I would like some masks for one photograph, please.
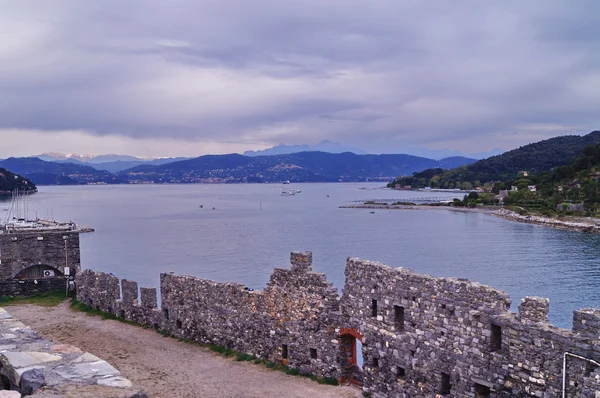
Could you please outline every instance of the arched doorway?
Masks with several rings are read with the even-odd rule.
[[[340,352],[339,357],[342,370],[342,375],[340,379],[340,383],[347,383],[362,386],[363,384],[363,374],[362,367],[363,363],[362,350],[362,342],[363,336],[357,329],[351,328],[342,328],[339,333],[340,347]]]
[[[42,265],[34,265],[21,270],[14,278],[19,280],[38,279],[46,279],[58,277],[62,277],[63,273],[59,270],[53,267]]]

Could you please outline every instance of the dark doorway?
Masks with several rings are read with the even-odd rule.
[[[362,335],[355,329],[346,328],[340,331],[340,351],[339,358],[342,369],[342,377],[340,381],[342,383],[347,383],[362,386],[363,384],[363,375],[362,366],[363,362],[362,353]]]

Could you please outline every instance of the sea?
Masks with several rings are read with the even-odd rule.
[[[384,210],[350,209],[339,207],[369,200],[425,201],[446,200],[463,196],[459,193],[382,190],[382,183],[306,183],[284,185],[278,184],[103,185],[93,186],[41,186],[37,194],[29,196],[26,200],[29,217],[71,221],[96,229],[81,236],[81,267],[112,273],[118,277],[137,281],[141,286],[158,287],[160,273],[172,272],[225,282],[240,282],[253,289],[263,289],[274,267],[288,267],[290,251],[313,251],[313,269],[324,274],[342,292],[346,258],[351,257],[379,261],[394,267],[406,267],[420,273],[443,277],[460,277],[490,285],[510,294],[514,312],[523,296],[540,296],[550,298],[550,321],[558,327],[571,328],[573,309],[600,306],[600,235],[568,231],[510,221],[482,213],[442,210]],[[300,189],[300,193],[287,196],[281,194],[283,189]],[[0,207],[7,208],[9,203],[1,202]]]

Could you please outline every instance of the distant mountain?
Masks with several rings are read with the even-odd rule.
[[[499,155],[484,159],[468,165],[454,168],[446,171],[432,173],[431,169],[418,173],[411,177],[401,178],[391,184],[409,185],[413,187],[429,186],[434,187],[451,188],[465,184],[478,185],[488,182],[505,181],[515,179],[520,172],[531,174],[548,171],[555,167],[566,165],[582,153],[584,148],[600,142],[600,131],[595,131],[583,136],[561,136],[526,145]]]
[[[477,159],[459,156],[452,156],[454,157],[449,157],[438,160],[440,166],[439,167],[443,169],[450,169],[458,167],[469,164],[476,163]]]
[[[268,149],[253,151],[247,151],[242,154],[245,156],[264,156],[288,154],[310,151],[316,151],[332,153],[338,153],[351,152],[357,154],[366,154],[367,152],[359,148],[352,147],[348,147],[336,142],[332,142],[328,140],[324,140],[311,147],[307,144],[299,145],[290,145],[280,144]]]
[[[56,162],[49,162],[36,158],[10,158],[0,161],[0,166],[13,171],[29,179],[38,185],[70,185],[81,184],[104,183],[121,183],[124,181],[113,174],[106,171],[98,170],[86,165],[78,164],[67,162],[60,163]]]
[[[320,182],[386,180],[399,175],[405,175],[432,167],[441,167],[441,163],[436,160],[400,154],[384,155],[359,155],[348,152],[339,154],[311,151],[290,154],[250,157],[237,154],[203,156],[193,159],[169,163],[161,166],[142,165],[119,173],[119,176],[132,182],[177,183],[227,182],[276,182],[289,180],[295,182]],[[457,158],[448,162],[460,162]],[[473,160],[465,159],[467,163]]]
[[[245,151],[242,155],[251,157],[256,156],[263,156],[278,155],[310,151],[313,149],[308,145],[290,145],[280,144],[273,147],[262,150],[252,151]]]
[[[170,158],[145,159],[127,155],[90,155],[66,154],[51,152],[31,157],[38,158],[45,161],[61,163],[70,163],[90,166],[98,170],[104,170],[115,173],[144,164],[158,165],[165,164],[170,162],[189,159],[184,157]]]
[[[95,156],[91,155],[71,154],[72,153],[66,154],[54,152],[49,152],[38,155],[31,156],[31,157],[40,159],[46,161],[64,161],[83,162],[87,162],[91,160]]]
[[[9,195],[17,189],[22,192],[36,192],[37,188],[33,182],[28,179],[21,176],[13,173],[9,171],[4,168],[0,168],[0,196],[5,196]]]

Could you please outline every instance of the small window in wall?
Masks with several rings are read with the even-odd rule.
[[[282,358],[284,359],[288,359],[288,345],[284,344],[282,346]]]
[[[493,324],[491,324],[491,334],[490,349],[492,352],[496,351],[500,351],[502,346],[502,330],[500,326]]]
[[[377,300],[373,299],[372,301],[371,310],[371,315],[372,317],[376,317],[378,312],[377,304],[378,306]]]
[[[177,329],[182,329],[182,321],[180,320],[176,320],[176,325]]]
[[[451,393],[451,386],[452,388],[450,381],[450,375],[442,372],[441,377],[441,381],[440,394],[443,395],[447,395]]]
[[[478,398],[490,398],[491,396],[491,392],[490,387],[475,383],[475,397]]]
[[[379,368],[379,359],[377,358],[373,358],[372,363],[372,367],[375,369]]]
[[[317,359],[317,350],[315,348],[311,348],[310,351],[310,358],[313,359]]]
[[[167,320],[169,320],[169,310],[165,308],[166,309],[163,309],[164,318]]]
[[[394,320],[395,326],[397,331],[404,331],[405,314],[404,307],[398,306],[394,306]]]
[[[406,375],[406,371],[405,368],[398,366],[396,369],[397,379],[400,380],[404,380]]]

